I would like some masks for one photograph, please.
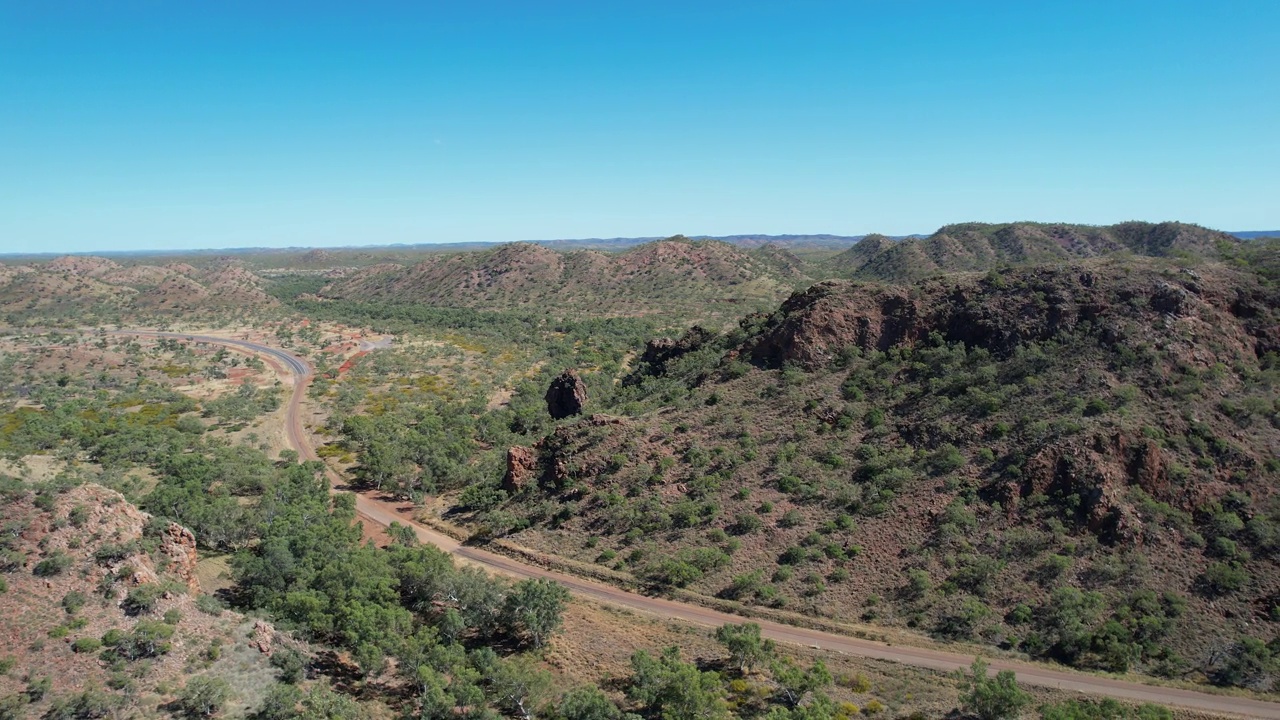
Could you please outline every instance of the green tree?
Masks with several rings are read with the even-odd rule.
[[[337,693],[328,686],[323,684],[317,684],[305,695],[302,701],[302,712],[296,716],[298,720],[363,720],[369,716],[355,700],[345,694]]]
[[[749,674],[754,667],[768,660],[772,655],[775,647],[773,641],[761,638],[761,627],[756,623],[745,623],[740,625],[726,624],[717,629],[714,637],[728,649],[731,662],[737,666],[742,674]]]
[[[781,658],[771,663],[771,671],[774,681],[779,685],[779,697],[788,708],[798,707],[806,694],[820,690],[830,685],[833,679],[823,662],[818,660],[808,668],[803,668],[789,658]]]
[[[622,720],[623,713],[596,685],[588,685],[575,688],[566,693],[559,706],[559,713],[563,720]]]
[[[993,678],[988,676],[988,665],[980,658],[976,658],[971,666],[966,690],[961,699],[963,709],[983,720],[1004,720],[1015,717],[1030,701],[1030,697],[1018,687],[1015,673],[1009,670],[1001,671]]]
[[[1280,663],[1277,659],[1273,647],[1255,638],[1243,637],[1223,653],[1210,675],[1213,682],[1218,685],[1244,687],[1266,691],[1272,688],[1276,672],[1280,669]]]
[[[418,541],[416,533],[412,527],[394,521],[387,527],[387,534],[394,543],[408,547],[412,547],[417,545]]]
[[[281,683],[276,683],[269,688],[265,697],[257,712],[252,715],[253,720],[290,720],[296,717],[298,713],[297,708],[303,697],[301,690],[294,685]]]
[[[662,720],[714,720],[728,717],[728,710],[720,677],[717,673],[700,671],[693,665],[680,661],[678,647],[667,647],[658,659],[641,650],[631,657],[633,672],[632,684],[628,689],[629,696],[645,705]]]
[[[527,720],[534,720],[534,712],[537,707],[545,702],[551,686],[551,678],[548,672],[537,666],[536,662],[526,655],[496,661],[487,674],[489,693],[496,705],[503,710]]]
[[[504,601],[502,614],[509,631],[513,634],[524,637],[534,648],[543,646],[561,623],[563,611],[569,597],[567,589],[552,580],[529,579],[518,582],[507,595]]]
[[[107,717],[119,704],[119,700],[114,696],[108,694],[96,688],[89,688],[83,692],[75,695],[55,700],[43,717],[49,720],[81,720],[87,718],[100,718]]]

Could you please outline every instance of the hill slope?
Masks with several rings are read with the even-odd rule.
[[[191,532],[172,522],[154,522],[114,491],[93,484],[58,491],[47,486],[38,491],[0,475],[0,517],[5,531],[0,537],[0,577],[8,589],[0,597],[0,660],[12,660],[15,670],[0,675],[0,708],[12,716],[102,717],[110,713],[132,716],[174,699],[175,693],[193,674],[227,680],[236,694],[226,708],[234,715],[257,706],[275,674],[264,653],[276,637],[269,625],[248,621],[239,613],[197,607],[196,546]],[[102,714],[69,711],[68,706],[102,709]]]
[[[749,603],[783,604],[816,614],[914,627],[943,637],[976,640],[1083,667],[1126,669],[1268,688],[1276,667],[1243,678],[1233,672],[1246,635],[1269,640],[1280,628],[1280,498],[1276,498],[1280,444],[1278,293],[1251,274],[1212,264],[1187,271],[1157,260],[1097,260],[929,280],[905,287],[830,281],[793,296],[775,313],[748,318],[740,331],[723,336],[693,333],[682,342],[655,343],[613,402],[647,405],[655,411],[628,418],[597,417],[560,427],[533,447],[534,464],[507,481],[513,496],[493,522],[515,529],[522,544],[610,566],[657,585],[675,584]]]
[[[91,256],[66,256],[41,264],[0,266],[0,313],[7,315],[10,323],[55,321],[74,316],[83,319],[129,316],[151,316],[159,312],[211,312],[271,308],[279,303],[264,291],[261,279],[233,261],[220,263],[205,269],[174,263],[161,266],[143,264],[124,266],[109,259]]]
[[[905,282],[943,272],[986,270],[1000,265],[1053,262],[1094,257],[1125,251],[1144,256],[1163,257],[1175,255],[1217,256],[1219,243],[1235,244],[1238,240],[1227,234],[1184,223],[1160,223],[1129,222],[1108,226],[1026,223],[989,224],[971,223],[945,226],[927,238],[911,238],[897,242],[873,235],[829,260],[826,265],[834,274],[853,278]]]
[[[531,243],[508,244],[489,251],[433,257],[411,267],[375,266],[337,281],[320,290],[321,297],[365,301],[383,301],[487,309],[545,308],[553,311],[634,316],[665,312],[702,311],[762,302],[776,302],[806,280],[800,261],[781,248],[770,247],[748,252],[724,243],[674,238],[638,246],[618,255],[589,250],[562,253]]]

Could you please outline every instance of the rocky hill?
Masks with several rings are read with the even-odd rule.
[[[0,709],[10,717],[102,717],[109,712],[127,716],[170,703],[193,675],[225,679],[235,695],[226,708],[233,713],[256,707],[275,673],[266,656],[277,638],[272,628],[198,599],[196,540],[190,531],[174,523],[156,521],[127,502],[120,494],[97,485],[35,488],[0,476],[0,523],[4,524],[0,542],[0,644]]]
[[[322,298],[379,301],[488,309],[544,308],[555,311],[634,316],[665,312],[725,309],[733,314],[742,314],[737,306],[777,301],[808,280],[800,261],[781,248],[770,247],[750,252],[716,241],[690,241],[680,237],[644,244],[619,254],[608,254],[590,249],[564,253],[531,243],[506,244],[489,251],[431,257],[411,267],[376,265],[336,281],[319,291]]]
[[[828,261],[826,267],[835,275],[853,278],[905,282],[944,272],[985,270],[1002,265],[1051,262],[1094,257],[1125,251],[1139,255],[1156,257],[1185,256],[1216,257],[1220,243],[1235,245],[1238,241],[1233,236],[1194,225],[1173,222],[1161,223],[1129,222],[1108,226],[1026,223],[991,224],[971,223],[945,226],[927,238],[911,238],[896,242],[882,236],[872,235]]]
[[[1208,262],[1185,268],[1170,260],[1109,258],[936,278],[903,286],[828,281],[793,296],[774,313],[751,316],[727,336],[697,330],[682,339],[652,343],[613,401],[653,409],[627,418],[599,414],[565,425],[514,457],[523,460],[505,488],[513,495],[494,520],[520,543],[611,568],[654,586],[679,585],[744,603],[781,606],[847,620],[908,627],[949,639],[972,640],[1082,667],[1142,672],[1269,688],[1275,669],[1239,674],[1241,659],[1280,632],[1280,399],[1280,292],[1250,272]],[[1180,248],[1202,233],[1176,228],[1168,234],[1136,233],[1144,247]],[[946,237],[1022,237],[1024,229],[946,231]],[[1113,228],[1095,237],[1094,249],[1122,236],[1130,248],[1140,241]]]
[[[41,264],[0,266],[0,311],[16,324],[28,318],[45,322],[71,317],[152,315],[158,312],[218,312],[276,307],[278,302],[264,291],[262,280],[233,260],[201,269],[177,262],[161,266],[141,264],[125,266],[108,259],[90,256],[66,256]]]

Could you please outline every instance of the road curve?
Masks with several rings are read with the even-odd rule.
[[[394,521],[413,528],[419,539],[465,560],[514,577],[551,579],[560,582],[576,595],[657,616],[711,626],[744,621],[742,617],[704,607],[634,593],[597,582],[527,564],[483,549],[462,545],[457,540],[403,517],[395,504],[356,493],[357,513],[371,522],[385,526]],[[991,671],[1013,670],[1020,683],[1127,700],[1177,706],[1211,713],[1280,720],[1280,704],[1248,698],[1149,685],[1005,660],[990,660]],[[970,655],[927,648],[898,646],[759,619],[764,636],[778,641],[851,655],[891,661],[941,671],[967,668],[973,659]],[[288,440],[302,459],[319,459],[303,428],[300,406],[313,372],[308,362],[286,351],[251,341],[186,333],[120,330],[108,334],[174,338],[219,345],[235,350],[264,357],[279,370],[293,376],[293,390],[286,413]],[[327,471],[334,486],[345,482],[335,471]]]

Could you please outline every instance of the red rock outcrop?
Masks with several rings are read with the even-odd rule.
[[[174,522],[169,522],[163,532],[159,550],[169,561],[168,571],[181,579],[187,586],[192,595],[200,593],[200,586],[196,572],[198,557],[195,537],[192,531]]]
[[[528,486],[529,482],[536,478],[538,466],[537,455],[534,449],[522,446],[513,446],[507,450],[507,467],[502,483],[502,489],[510,495],[515,495]]]
[[[274,646],[275,636],[275,631],[272,625],[264,620],[259,619],[255,620],[249,644],[264,654],[271,654]]]

